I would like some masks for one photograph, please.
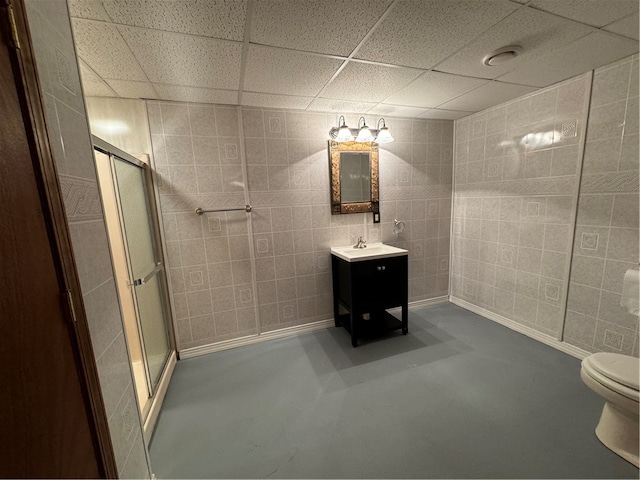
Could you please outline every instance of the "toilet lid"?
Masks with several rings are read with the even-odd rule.
[[[603,352],[599,352],[591,355],[584,359],[585,364],[602,375],[612,380],[637,391],[639,390],[640,374],[640,359],[631,356],[619,354]]]

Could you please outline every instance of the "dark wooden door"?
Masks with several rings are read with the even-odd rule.
[[[35,146],[32,130],[35,111],[29,110],[21,64],[16,62],[17,57],[7,17],[8,7],[0,1],[0,204],[0,477],[25,478],[93,478],[107,475],[96,430],[90,395],[83,371],[73,310],[69,305],[61,253],[57,247],[55,230],[67,227],[55,223],[50,208],[51,185],[46,186],[41,169],[41,158]]]

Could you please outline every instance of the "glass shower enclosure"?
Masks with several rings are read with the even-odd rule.
[[[113,263],[134,380],[141,414],[146,421],[162,382],[167,382],[167,365],[171,356],[175,357],[171,330],[169,298],[157,215],[148,164],[94,137],[94,153],[112,254]]]

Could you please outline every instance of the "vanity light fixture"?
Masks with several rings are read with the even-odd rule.
[[[358,134],[355,141],[361,143],[374,141],[375,137],[372,134],[369,128],[366,124],[364,117],[360,117],[358,121]],[[362,121],[362,126],[360,125]]]
[[[380,118],[377,123],[378,129],[370,129],[366,124],[364,117],[360,117],[358,124],[358,128],[351,129],[346,124],[345,118],[341,115],[339,118],[337,127],[332,127],[329,132],[329,137],[337,142],[342,142],[355,141],[360,143],[375,142],[381,144],[393,142],[394,140],[387,127],[384,118]],[[382,127],[379,126],[382,121]]]
[[[380,118],[377,124],[378,130],[378,134],[375,140],[378,144],[390,143],[394,141],[394,139],[390,133],[388,128],[386,125],[384,118]],[[382,122],[382,127],[380,127],[380,122]]]
[[[352,135],[350,130],[346,123],[344,116],[340,116],[338,121],[339,125],[336,133],[335,140],[338,142],[354,141],[354,136]],[[332,131],[336,128],[334,127]]]

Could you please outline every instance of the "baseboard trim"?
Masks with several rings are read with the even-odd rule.
[[[262,333],[258,335],[254,335],[225,341],[214,344],[190,348],[180,351],[180,358],[181,360],[230,349],[263,342],[265,341],[293,336],[327,328],[335,325],[333,318],[312,323],[285,328],[280,330]]]
[[[427,307],[436,305],[449,302],[448,296],[443,296],[435,297],[428,299],[415,301],[413,302],[409,302],[409,307]]]
[[[558,340],[555,338],[542,333],[524,325],[522,325],[512,320],[453,296],[449,296],[449,301],[456,305],[509,328],[531,338],[577,358],[582,359],[591,354],[590,353],[577,347]]]
[[[312,323],[285,328],[280,330],[262,333],[257,335],[253,335],[202,346],[185,349],[179,352],[179,359],[181,360],[226,350],[254,344],[270,340],[292,336],[332,327],[335,325],[333,318]],[[449,302],[449,296],[440,296],[428,299],[409,302],[408,307],[426,307]]]

